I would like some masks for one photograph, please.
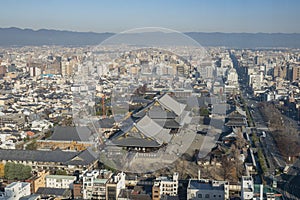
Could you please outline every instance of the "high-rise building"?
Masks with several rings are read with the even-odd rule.
[[[236,86],[238,85],[238,76],[236,70],[234,68],[230,68],[228,71],[227,77],[227,81],[229,85]]]
[[[5,75],[7,71],[7,67],[5,66],[0,66],[0,78],[3,78]]]
[[[31,77],[35,77],[41,75],[41,68],[35,66],[31,66],[30,68],[29,66],[29,72]]]
[[[276,66],[273,68],[273,76],[274,78],[279,77],[283,79],[286,79],[287,77],[287,67],[285,66],[278,66],[280,65]]]
[[[292,81],[294,82],[295,81],[299,81],[300,79],[300,66],[293,66],[292,69]]]
[[[254,57],[254,61],[256,65],[262,65],[263,63],[263,56],[261,55],[256,56]]]

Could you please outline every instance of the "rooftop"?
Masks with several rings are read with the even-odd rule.
[[[189,184],[188,189],[192,189],[207,190],[224,190],[224,185],[222,184],[216,185],[218,184],[214,184],[210,181],[196,180],[191,179],[189,182]]]
[[[67,165],[87,165],[95,161],[96,157],[91,150],[88,149],[80,152],[72,152],[62,151],[58,149],[51,151],[28,150],[4,149],[0,149],[0,160],[13,161],[22,161],[43,162],[52,162],[61,163]]]
[[[46,178],[57,179],[62,179],[75,180],[76,178],[76,176],[72,176],[62,175],[47,175]]]
[[[22,187],[26,187],[25,186],[30,184],[31,183],[23,182],[14,182],[6,186],[6,188],[12,188],[16,186],[17,185]]]
[[[108,179],[94,179],[94,183],[102,184],[106,184],[106,183]]]
[[[47,195],[55,195],[56,197],[61,196],[65,196],[63,197],[70,196],[71,193],[69,189],[52,188],[43,187],[39,187],[39,188],[36,193],[36,194]]]
[[[169,129],[165,129],[163,128],[153,120],[146,115],[145,116],[137,121],[137,123],[133,123],[127,130],[121,130],[115,134],[112,138],[111,142],[116,145],[124,146],[141,147],[158,147],[162,145],[163,143],[167,143],[171,140],[172,135],[169,134],[170,130]]]
[[[87,127],[73,127],[65,126],[67,127],[57,126],[54,131],[53,135],[49,138],[47,139],[49,140],[68,141],[88,141],[92,134],[91,130]]]

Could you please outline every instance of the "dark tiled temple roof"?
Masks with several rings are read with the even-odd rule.
[[[156,147],[160,146],[164,143],[167,143],[171,139],[171,135],[169,134],[170,130],[169,129],[165,129],[158,124],[153,120],[146,115],[145,116],[134,123],[126,129],[120,130],[119,132],[115,133],[111,139],[111,143],[121,146],[134,146],[134,142],[136,142],[135,146],[152,147]]]
[[[55,162],[64,164],[69,165],[86,165],[90,164],[96,160],[96,156],[92,153],[92,151],[88,149],[81,152],[72,152],[62,151],[58,149],[51,151],[28,150],[20,150],[4,149],[0,149],[0,160],[13,161],[25,161],[46,162]]]
[[[48,140],[67,141],[88,141],[92,134],[91,130],[87,127],[71,127],[67,126],[65,127],[61,126],[57,126],[55,129],[53,134]]]

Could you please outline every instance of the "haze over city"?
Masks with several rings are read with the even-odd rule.
[[[108,1],[99,1],[93,0],[81,1],[77,0],[73,1],[69,0],[63,1],[56,0],[50,1],[43,1],[33,0],[21,1],[14,0],[10,1],[1,1],[0,27],[7,27],[30,28],[35,30],[42,29],[68,30],[73,31],[90,32],[112,32],[116,33],[139,27],[161,27],[168,28],[183,32],[214,32],[239,33],[243,32],[252,33],[262,32],[267,33],[300,33],[299,19],[300,15],[298,9],[300,5],[300,1],[294,0],[275,1],[269,0],[246,0],[242,1],[238,0],[225,1],[221,0],[190,0],[186,1],[172,0],[158,1],[160,0],[148,1],[131,0],[125,1],[120,0]]]

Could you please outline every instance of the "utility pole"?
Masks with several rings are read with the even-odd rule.
[[[105,107],[105,100],[106,96],[107,95],[103,94],[102,99],[102,118],[105,118],[106,117],[106,113],[104,112],[106,112]]]

